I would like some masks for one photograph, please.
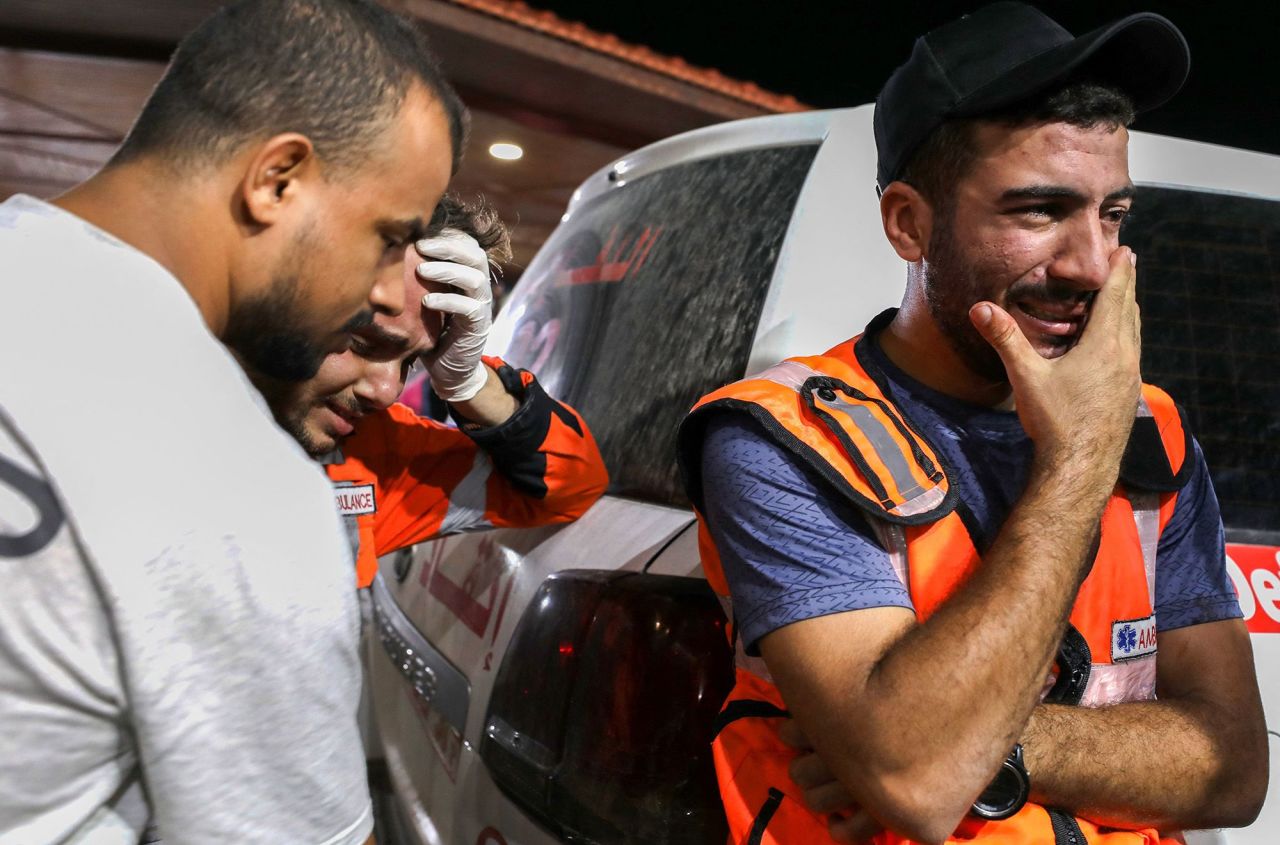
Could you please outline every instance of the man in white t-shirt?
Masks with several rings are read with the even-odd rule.
[[[19,195],[0,205],[0,721],[0,843],[127,843],[158,835],[167,843],[360,843],[373,828],[356,714],[360,679],[353,572],[325,477],[276,426],[222,342],[262,372],[301,380],[375,313],[400,313],[404,248],[420,237],[456,163],[466,114],[414,28],[367,0],[250,0],[226,7],[185,40],[121,149],[103,171],[51,204]]]

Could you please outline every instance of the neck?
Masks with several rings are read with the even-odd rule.
[[[51,203],[89,222],[152,258],[175,277],[195,302],[211,332],[220,337],[226,326],[230,297],[230,270],[221,240],[227,223],[225,216],[225,196],[220,200],[216,181],[177,177],[154,162],[142,161],[107,167]]]
[[[902,305],[894,319],[877,338],[881,348],[893,364],[914,379],[934,390],[967,403],[1003,410],[1013,410],[1012,390],[1006,381],[992,381],[977,374],[966,365],[933,318],[917,278],[917,266],[913,265]]]

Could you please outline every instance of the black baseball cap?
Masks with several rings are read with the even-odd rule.
[[[877,184],[882,188],[900,176],[903,166],[928,135],[949,117],[977,117],[1017,103],[1057,83],[1076,77],[1111,85],[1128,94],[1139,112],[1151,109],[1169,100],[1184,84],[1190,65],[1189,47],[1179,30],[1167,18],[1151,13],[1135,14],[1077,37],[1032,6],[1017,2],[995,2],[918,38],[908,61],[895,70],[877,97],[873,123],[878,153]]]

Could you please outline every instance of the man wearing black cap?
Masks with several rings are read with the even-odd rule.
[[[998,3],[929,33],[883,87],[875,112],[880,202],[886,237],[910,266],[902,307],[877,317],[862,335],[819,356],[792,360],[705,397],[681,429],[682,461],[704,532],[704,566],[713,585],[730,591],[740,652],[738,679],[719,721],[714,754],[733,841],[772,842],[946,840],[1124,845],[1174,841],[1178,829],[1247,825],[1260,809],[1267,781],[1267,744],[1248,637],[1225,569],[1221,520],[1200,449],[1169,396],[1140,382],[1140,321],[1134,296],[1137,258],[1119,243],[1120,226],[1135,197],[1127,166],[1127,124],[1178,91],[1190,67],[1186,43],[1173,25],[1157,15],[1135,15],[1078,38],[1022,3]],[[785,743],[818,751],[797,757]]]

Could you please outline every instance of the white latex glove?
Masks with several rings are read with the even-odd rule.
[[[459,292],[430,292],[421,300],[424,308],[452,315],[437,348],[423,357],[430,374],[432,389],[444,400],[451,403],[465,401],[474,397],[486,383],[488,376],[481,357],[492,323],[492,295],[487,255],[474,239],[461,231],[449,229],[434,237],[418,241],[415,245],[417,253],[427,260],[416,267],[416,273],[422,281],[448,284]]]

